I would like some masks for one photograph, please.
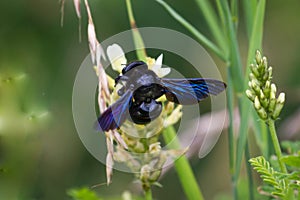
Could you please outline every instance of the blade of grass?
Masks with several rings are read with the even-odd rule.
[[[236,154],[236,166],[235,170],[236,174],[235,173],[236,180],[237,180],[239,176],[242,158],[247,139],[248,126],[249,116],[249,112],[251,108],[251,106],[250,102],[246,96],[247,95],[243,95],[241,101],[241,125],[239,133],[239,137],[237,149]],[[265,0],[260,0],[257,6],[257,10],[255,16],[254,22],[250,39],[248,53],[247,66],[249,66],[251,62],[254,58],[256,48],[257,49],[261,49],[263,32],[263,25],[265,9]],[[244,86],[246,87],[248,80],[246,77],[244,81]],[[246,68],[246,74],[249,74],[249,67]]]
[[[188,159],[184,156],[182,156],[176,160],[174,164],[182,186],[186,195],[187,199],[192,200],[202,200],[204,199],[201,192],[200,188],[199,188],[196,180],[192,170],[189,164]],[[177,138],[175,130],[173,126],[169,126],[163,130],[163,136],[166,143],[167,144],[169,144],[169,148],[172,149],[181,149],[180,144]]]
[[[227,99],[227,103],[229,115],[229,119],[228,136],[229,150],[230,168],[230,173],[233,174],[234,172],[234,160],[235,156],[234,149],[235,143],[234,139],[233,124],[233,119],[234,109],[233,111],[234,103],[234,97],[232,80],[230,74],[231,73],[228,73],[227,82],[228,87],[227,88],[227,96],[226,94]],[[228,70],[229,72],[229,67]]]
[[[234,179],[235,175],[234,177],[235,168],[234,170],[235,164],[235,148],[234,150],[235,144],[234,134],[233,125],[233,121],[234,109],[233,111],[234,104],[234,100],[233,85],[231,75],[230,77],[229,67],[227,67],[227,84],[228,86],[226,91],[227,93],[226,98],[227,96],[227,103],[229,119],[228,135],[228,139],[229,157],[229,166],[231,178],[232,183],[235,183]],[[234,199],[237,199],[238,195],[237,192],[236,187],[237,186],[233,185],[233,191]]]
[[[231,0],[231,1],[230,5],[232,18],[234,22],[235,27],[237,30],[238,24],[238,1],[236,0]]]
[[[223,11],[225,19],[225,23],[227,26],[228,37],[229,39],[230,61],[228,64],[229,68],[230,66],[230,71],[234,87],[235,87],[236,92],[241,93],[243,90],[243,78],[242,67],[239,50],[238,42],[237,38],[236,31],[232,18],[229,7],[228,2],[222,0],[219,2]]]
[[[251,33],[252,33],[253,23],[255,15],[257,4],[257,0],[248,0],[246,1],[242,1],[243,8],[245,15],[246,27],[248,39],[250,39]]]
[[[196,2],[202,13],[207,22],[207,24],[212,34],[218,45],[224,53],[226,59],[227,57],[228,59],[228,47],[226,38],[223,33],[225,31],[221,29],[217,19],[217,16],[211,5],[209,1],[205,0],[196,0]]]
[[[234,198],[237,199],[237,186],[240,170],[243,155],[245,151],[244,151],[247,139],[248,128],[249,120],[250,102],[245,101],[245,95],[243,95],[245,86],[244,83],[244,78],[242,70],[242,66],[239,51],[238,42],[236,34],[236,28],[232,19],[232,15],[229,8],[228,1],[219,1],[220,6],[223,11],[225,18],[225,24],[227,25],[227,29],[230,43],[230,59],[229,68],[230,68],[229,72],[233,80],[232,80],[235,87],[237,94],[239,110],[241,118],[241,123],[239,131],[239,137],[236,150],[236,154],[235,173],[233,176]],[[252,190],[252,184],[248,187]],[[252,177],[248,177],[251,182]]]
[[[260,0],[258,4],[257,5],[257,10],[255,14],[255,19],[254,17],[252,32],[250,38],[248,52],[247,61],[247,68],[246,74],[249,74],[250,67],[249,69],[248,65],[249,67],[251,63],[255,56],[255,52],[257,49],[261,49],[262,45],[263,31],[263,24],[264,20],[265,8],[266,0]],[[244,83],[245,87],[248,83],[248,79],[245,79]]]
[[[162,0],[156,0],[158,3],[162,5],[171,16],[181,24],[197,38],[199,42],[205,46],[218,56],[218,57],[224,61],[226,61],[226,57],[222,51],[212,42],[200,32],[193,26],[188,22],[171,7],[166,3]]]
[[[139,60],[146,61],[147,56],[144,43],[139,31],[138,31],[135,20],[132,9],[131,2],[130,0],[126,0],[126,4],[129,20],[132,31],[134,43],[135,44],[137,56]]]
[[[247,161],[249,161],[251,157],[250,155],[249,146],[248,142],[246,143],[245,152],[245,160],[246,168],[248,179],[248,190],[249,200],[254,200],[254,189],[253,180],[251,164]]]
[[[220,20],[221,20],[222,28],[223,30],[227,30],[225,19],[225,14],[220,2],[220,0],[216,0],[216,4]],[[225,46],[228,46],[228,40],[226,40],[227,45]],[[227,55],[229,52],[229,50],[226,51],[228,52]],[[225,38],[227,38],[226,36]]]

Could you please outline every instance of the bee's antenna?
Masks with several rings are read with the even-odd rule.
[[[121,64],[122,66],[126,66],[128,64]]]
[[[95,189],[95,188],[103,186],[107,184],[108,183],[103,182],[105,183],[101,183],[91,186],[90,189]]]

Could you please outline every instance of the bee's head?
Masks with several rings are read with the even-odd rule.
[[[142,61],[134,61],[128,64],[122,69],[122,73],[123,75],[125,74],[132,69],[139,66],[142,68],[140,69],[148,69],[148,67],[146,63]]]

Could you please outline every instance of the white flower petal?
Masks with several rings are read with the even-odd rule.
[[[121,47],[117,44],[112,44],[114,45],[110,45],[107,49],[107,55],[109,59],[113,69],[114,70],[120,73],[122,70],[124,66],[122,65],[127,64],[127,60]]]
[[[160,66],[161,68],[163,59],[163,54],[162,54],[156,59],[155,64],[155,66]]]
[[[156,60],[154,66],[153,64],[152,69],[159,77],[163,77],[170,73],[171,69],[167,67],[168,68],[162,68],[163,54],[161,54]]]
[[[160,68],[160,69],[157,75],[160,77],[164,77],[165,76],[171,72],[171,69],[169,68]]]

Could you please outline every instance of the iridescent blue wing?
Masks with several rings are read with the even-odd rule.
[[[103,112],[98,119],[96,125],[96,129],[99,131],[106,131],[115,129],[120,127],[126,119],[129,114],[129,107],[132,102],[132,96],[133,92],[129,90],[128,90],[114,103]]]
[[[166,97],[168,100],[179,104],[186,105],[195,104],[202,100],[210,95],[216,95],[220,93],[226,88],[226,84],[224,82],[213,79],[194,78],[182,79],[168,79],[162,78],[161,81],[161,86],[165,89],[165,93]]]

